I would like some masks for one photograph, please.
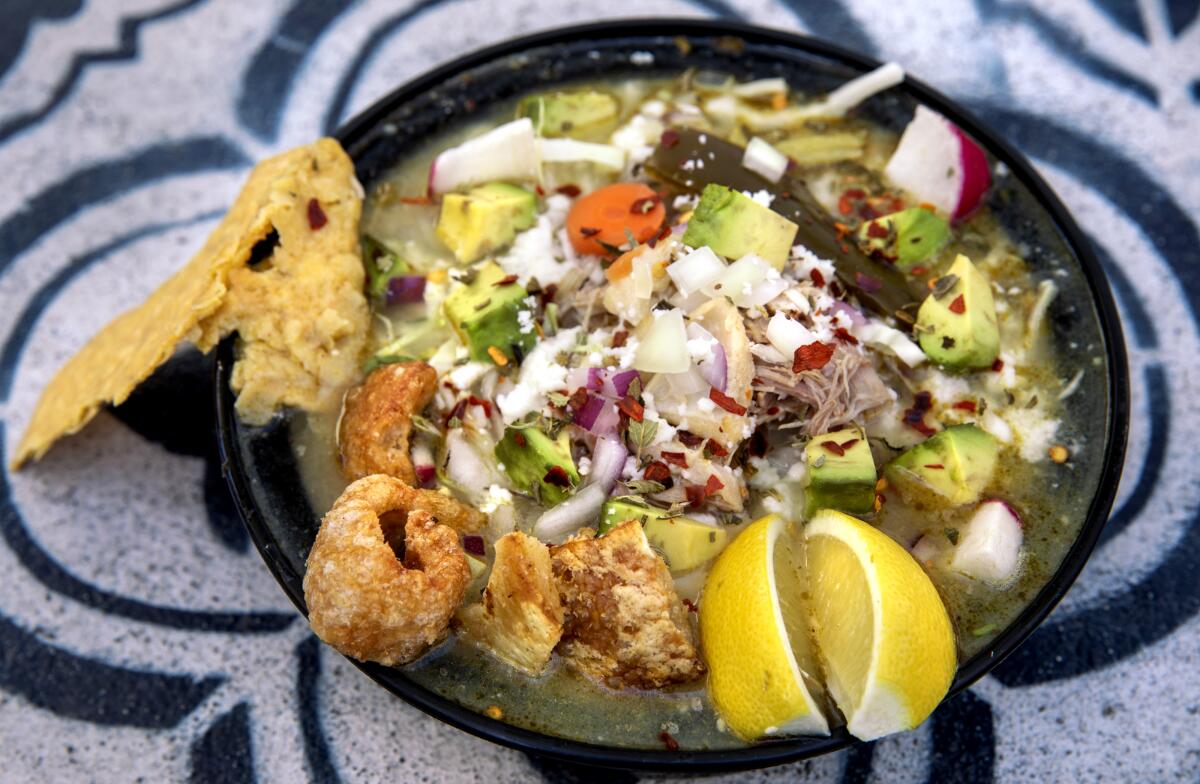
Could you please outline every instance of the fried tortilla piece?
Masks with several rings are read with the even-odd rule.
[[[559,650],[566,660],[586,674],[614,688],[631,687],[653,689],[695,680],[705,672],[683,607],[665,563],[651,550],[640,524],[633,520],[624,522],[604,536],[596,538],[585,534],[551,548],[552,568],[565,609],[564,634]]]
[[[362,205],[361,188],[355,179],[353,163],[336,142],[327,138],[312,145],[314,153],[305,165],[293,168],[278,180],[276,196],[288,205],[274,215],[273,224],[278,240],[269,258],[253,266],[240,265],[229,271],[229,293],[217,311],[202,323],[198,346],[206,351],[235,329],[240,337],[238,356],[230,380],[237,394],[237,414],[248,424],[264,424],[284,405],[311,411],[336,410],[347,387],[358,379],[369,329],[370,310],[363,292],[364,272],[359,244],[359,223]]]
[[[370,320],[362,290],[363,272],[358,256],[358,220],[361,209],[361,188],[354,179],[353,164],[335,140],[323,139],[258,163],[231,208],[197,254],[140,305],[111,321],[57,372],[43,391],[12,460],[13,469],[42,456],[59,438],[80,431],[105,404],[118,405],[185,341],[194,341],[205,351],[236,327],[246,340],[234,374],[235,388],[241,391],[239,410],[250,421],[264,421],[281,403],[310,408],[337,402],[337,386],[352,383]],[[274,234],[280,238],[271,273],[247,268],[255,248]],[[277,359],[284,370],[277,371],[261,357],[277,358],[265,346],[291,348],[296,357]],[[282,291],[268,298],[261,290],[269,273],[272,279],[288,276]],[[327,223],[318,230],[311,229],[307,220],[315,200]],[[263,310],[251,318],[245,312],[261,303]],[[297,379],[296,364],[302,365],[308,372]]]
[[[458,614],[459,623],[467,634],[502,660],[531,675],[536,675],[544,669],[563,632],[563,609],[553,575],[548,547],[535,538],[520,532],[511,532],[496,541],[493,567],[481,602],[464,607]]]
[[[426,407],[437,388],[437,371],[425,362],[414,361],[384,365],[374,370],[365,380],[346,395],[338,438],[343,473],[351,481],[370,474],[389,474],[411,485],[418,485],[409,452],[409,439],[413,417]]]

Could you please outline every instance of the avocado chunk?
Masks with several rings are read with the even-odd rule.
[[[472,583],[479,579],[488,569],[487,562],[476,556],[469,553],[464,553],[470,572],[470,579]]]
[[[845,428],[822,435],[814,436],[805,448],[807,458],[809,483],[805,491],[806,515],[810,517],[819,509],[828,508],[852,514],[866,514],[874,512],[876,472],[870,444],[858,428]]]
[[[709,246],[716,254],[735,260],[751,253],[761,257],[777,269],[782,269],[788,257],[799,227],[794,223],[742,193],[711,182],[703,188],[700,200],[689,222],[683,238],[684,244],[694,248]]]
[[[565,431],[553,439],[535,426],[508,427],[504,435],[495,448],[494,453],[497,460],[517,488],[528,492],[545,507],[553,507],[569,497],[580,482],[580,476],[571,455],[569,439]]]
[[[572,92],[556,92],[527,96],[518,105],[517,117],[529,117],[540,134],[545,137],[590,136],[616,123],[619,115],[620,107],[616,97],[606,92],[594,90]]]
[[[492,261],[475,270],[470,282],[451,291],[444,302],[443,309],[450,324],[468,348],[471,360],[487,362],[496,360],[490,349],[495,348],[510,360],[519,362],[536,342],[531,318],[526,316],[526,325],[522,325],[520,312],[529,312],[526,289],[514,282],[503,284],[508,278],[502,269]]]
[[[406,274],[409,270],[408,264],[392,251],[382,242],[368,235],[362,235],[361,244],[364,264],[367,275],[367,291],[370,297],[381,301],[386,297],[388,285],[392,278]]]
[[[885,467],[885,476],[910,503],[932,508],[976,503],[992,480],[997,462],[998,443],[991,435],[971,424],[951,426],[903,452]]]
[[[611,499],[604,504],[598,535],[602,535],[627,520],[638,520],[642,525],[648,541],[653,548],[662,555],[670,571],[674,574],[689,571],[708,562],[718,554],[727,544],[728,532],[723,528],[682,516],[670,516],[666,510],[654,507],[628,497]]]
[[[930,210],[917,207],[882,216],[860,226],[858,235],[859,243],[867,253],[878,252],[905,272],[933,256],[949,240],[951,233],[949,224]]]
[[[465,194],[449,193],[444,195],[436,231],[437,236],[455,255],[460,262],[472,263],[509,245],[513,240],[517,231],[531,227],[536,220],[537,204],[536,194],[517,186],[501,182],[494,182],[473,188]]]
[[[931,360],[951,371],[965,371],[990,367],[999,354],[999,332],[994,303],[989,281],[966,256],[959,254],[945,275],[939,278],[933,291],[922,304],[918,312],[915,329],[921,348]]]

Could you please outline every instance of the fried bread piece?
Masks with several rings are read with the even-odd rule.
[[[459,612],[458,619],[465,632],[503,661],[531,675],[536,675],[545,667],[563,632],[563,609],[553,575],[548,547],[535,538],[520,532],[511,532],[496,541],[493,567],[481,602],[467,606]]]
[[[552,567],[565,610],[563,639],[559,650],[566,660],[586,674],[613,687],[657,688],[693,680],[705,673],[686,616],[665,563],[650,548],[641,526],[631,519],[598,539],[586,533],[551,549]]]
[[[429,402],[437,388],[437,371],[425,362],[412,361],[385,365],[376,369],[360,384],[352,389],[346,396],[338,437],[343,473],[352,481],[370,474],[389,474],[413,486],[418,485],[409,453],[409,438],[412,427],[412,416],[420,412]]]

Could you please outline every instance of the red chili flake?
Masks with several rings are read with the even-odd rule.
[[[834,346],[818,341],[797,347],[794,353],[792,373],[798,373],[810,370],[820,370],[828,363],[835,351]]]
[[[679,430],[676,434],[677,438],[686,446],[690,448],[694,448],[703,442],[704,438],[685,430]]]
[[[991,370],[995,372],[1001,372],[1004,367],[1004,362],[998,358],[992,363]]]
[[[850,334],[846,328],[842,327],[835,328],[834,334],[835,338],[840,341],[852,345],[857,345],[859,341],[854,336]]]
[[[948,308],[952,313],[959,314],[965,313],[966,308],[963,295],[959,294],[951,303]]]
[[[666,749],[671,752],[679,751],[679,745],[675,738],[670,733],[664,730],[659,733],[659,737]]]
[[[706,497],[704,487],[697,485],[687,485],[685,488],[685,494],[688,500],[689,505],[693,507],[699,507],[703,505]]]
[[[924,276],[928,271],[926,267],[917,265],[911,268],[910,273],[915,276]]]
[[[680,140],[679,133],[671,129],[667,129],[662,134],[660,138],[660,144],[664,147],[668,149],[672,148],[678,144]]]
[[[468,403],[466,399],[459,399],[449,413],[445,417],[445,421],[447,424],[452,420],[457,419],[461,420],[466,410]]]
[[[852,231],[851,228],[843,223],[835,221],[833,225],[840,241],[842,239]]]
[[[944,469],[944,465],[939,463],[933,464],[924,464],[923,468],[930,469],[934,469],[939,470]]]
[[[769,407],[766,412],[768,416],[772,416],[777,415],[781,410],[779,406],[774,405]]]
[[[468,553],[479,556],[485,556],[485,549],[483,537],[478,535],[467,535],[463,537],[463,549]]]
[[[554,300],[557,292],[557,284],[547,284],[542,290],[539,295],[541,303],[543,307]]]
[[[579,231],[581,235],[586,238],[595,236],[599,234],[601,230],[598,228],[585,227],[581,227]]]
[[[850,249],[848,244],[843,243],[839,246],[841,253],[848,253]]]
[[[905,410],[903,416],[904,423],[915,430],[928,437],[933,435],[937,432],[924,422],[924,416],[932,409],[933,401],[931,393],[927,391],[920,391],[914,397],[913,406]]]
[[[521,432],[517,431],[514,434],[514,441],[519,447],[524,448],[527,444],[527,440]]]
[[[545,192],[541,185],[535,185],[535,191],[539,197],[545,197]]]
[[[873,222],[867,225],[866,233],[868,237],[882,239],[888,237],[888,230],[886,226],[877,222]]]
[[[831,281],[829,287],[830,291],[835,297],[840,298],[843,296],[843,291],[841,287],[837,281]]]
[[[660,454],[661,458],[666,462],[686,469],[688,465],[686,457],[684,453],[680,452],[662,451]]]
[[[966,411],[973,413],[977,412],[977,405],[975,401],[963,400],[964,401],[959,401],[953,404],[953,408]]]
[[[632,420],[639,422],[643,421],[644,413],[644,408],[642,404],[638,402],[627,394],[624,398],[617,402],[617,408]]]
[[[826,283],[824,276],[819,270],[814,268],[810,273],[810,278],[815,286],[820,287],[824,287]]]
[[[713,439],[709,439],[706,444],[705,448],[705,452],[711,456],[720,457],[728,456],[729,453],[728,449]]]
[[[724,484],[714,475],[710,475],[706,482],[704,489],[706,496],[714,495],[722,489],[724,488]]]
[[[855,271],[855,283],[857,287],[869,293],[878,291],[883,288],[883,282],[879,279],[873,276],[864,273],[860,271]]]
[[[451,381],[447,380],[443,380],[442,385],[445,388],[456,392],[457,388]]]
[[[747,408],[739,404],[731,397],[726,395],[722,392],[714,387],[710,387],[709,399],[724,410],[736,415],[745,415]]]
[[[694,613],[698,612],[698,606],[693,602],[689,599],[685,598],[681,598],[681,602],[689,612],[693,612]]]
[[[550,468],[542,478],[545,483],[565,488],[570,486],[570,479],[565,469],[561,466],[555,465]]]
[[[838,205],[838,211],[843,215],[849,215],[855,210],[855,201],[859,201],[865,198],[865,192],[860,189],[847,189],[839,198]]]
[[[836,442],[832,440],[820,442],[820,446],[827,451],[838,456],[845,456],[845,449]]]
[[[847,451],[861,440],[856,438],[854,439],[850,439],[841,443],[840,446],[843,450]]]
[[[511,285],[517,282],[518,276],[514,274],[503,277],[492,285],[499,287]]]
[[[559,186],[556,190],[557,193],[573,198],[578,197],[581,193],[580,187],[574,184],[567,184]]]
[[[656,193],[655,195],[649,196],[635,200],[631,205],[630,210],[631,214],[640,215],[645,215],[654,209],[656,205],[661,201]]]
[[[659,482],[670,479],[671,475],[670,469],[664,462],[658,461],[652,461],[646,467],[643,472],[643,477],[647,480]]]
[[[316,198],[310,198],[307,205],[307,217],[310,228],[313,232],[319,230],[327,224],[327,217],[319,202]]]
[[[589,393],[585,387],[579,387],[570,396],[567,404],[570,409],[575,412],[579,412],[586,404],[589,398]]]
[[[619,330],[613,334],[611,346],[615,348],[625,347],[629,334],[628,331],[624,330]]]
[[[485,416],[490,418],[492,411],[492,405],[490,401],[472,395],[468,397],[468,404],[478,406],[483,409]]]

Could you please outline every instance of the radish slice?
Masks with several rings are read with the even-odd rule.
[[[987,159],[980,147],[943,116],[923,106],[918,106],[913,119],[906,128],[895,151],[885,169],[885,174],[895,184],[950,215],[952,220],[957,221],[966,217],[978,207],[991,182]]]
[[[522,118],[497,127],[439,154],[430,168],[429,191],[435,195],[472,185],[501,180],[520,181],[538,180],[539,176],[539,161],[537,141],[530,118]]]
[[[777,183],[786,171],[789,164],[788,157],[767,142],[758,137],[753,137],[745,148],[741,166],[760,175],[771,183]]]
[[[537,146],[540,159],[543,163],[560,162],[589,162],[614,170],[621,170],[625,164],[625,152],[619,147],[612,145],[592,143],[569,139],[538,139]]]
[[[1014,509],[1002,500],[988,500],[979,505],[965,532],[961,534],[950,563],[951,568],[976,579],[995,585],[1007,583],[1014,575],[1018,567],[1023,535],[1020,519]]]

